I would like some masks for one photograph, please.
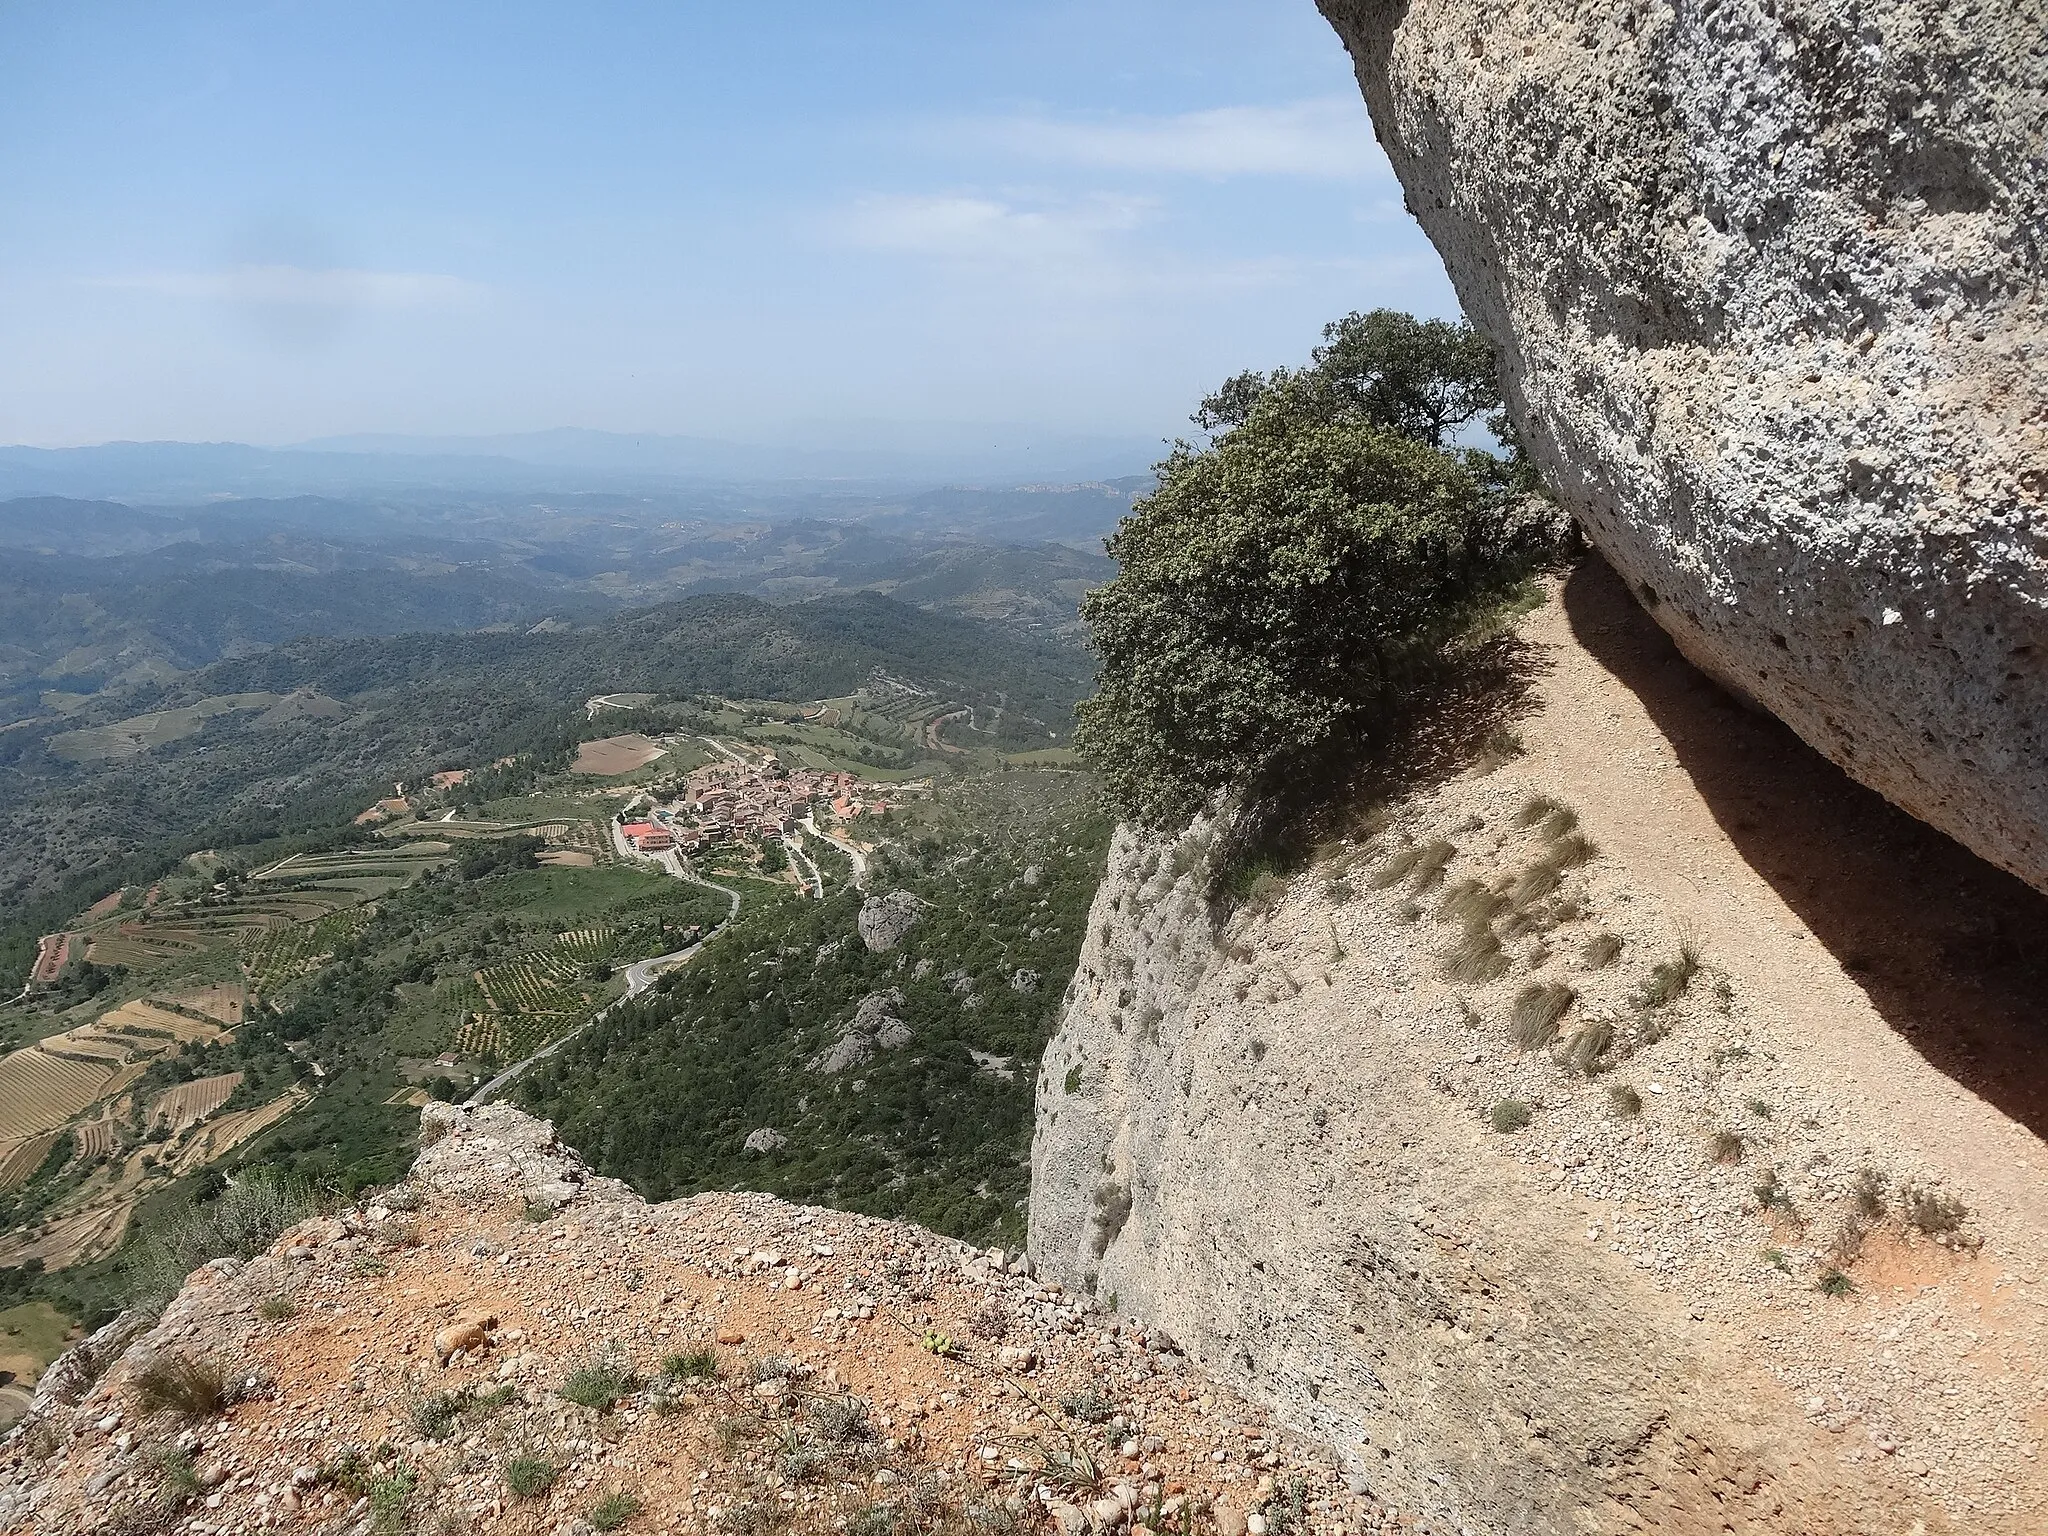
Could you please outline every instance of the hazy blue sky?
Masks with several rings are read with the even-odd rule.
[[[1300,357],[1329,316],[1378,304],[1454,313],[1439,261],[1402,210],[1338,43],[1308,0],[755,0],[751,3],[78,4],[0,3],[0,441],[60,445],[127,437],[288,441],[346,431],[499,432],[563,425],[775,439],[852,433],[863,420],[996,422],[1113,434],[1172,433],[1203,390],[1232,370]]]

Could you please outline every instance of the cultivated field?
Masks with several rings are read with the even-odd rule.
[[[234,711],[265,708],[280,701],[281,696],[267,693],[247,693],[212,697],[179,709],[146,713],[104,726],[62,733],[49,739],[51,752],[80,763],[128,758],[198,731],[207,719]]]
[[[61,1127],[106,1092],[117,1074],[113,1062],[52,1053],[37,1044],[0,1056],[0,1138],[23,1138]]]
[[[598,776],[613,776],[636,771],[661,756],[664,748],[639,732],[583,742],[570,769],[574,773]]]
[[[247,993],[239,982],[223,982],[174,992],[158,993],[159,1001],[206,1015],[231,1028],[243,1022]]]
[[[61,1133],[53,1130],[29,1137],[0,1144],[0,1193],[10,1192],[24,1185],[41,1165],[57,1142]]]
[[[211,1043],[223,1038],[225,1032],[214,1019],[197,1017],[162,1006],[154,999],[139,999],[125,1003],[103,1015],[89,1029],[100,1035],[116,1034],[133,1038],[123,1042],[144,1051],[165,1049],[168,1041],[182,1043],[196,1041]],[[148,1037],[158,1037],[153,1043]]]
[[[262,933],[247,942],[243,962],[251,994],[266,998],[316,969],[331,956],[335,948],[361,930],[371,920],[369,910],[360,907],[337,912],[313,922],[299,923]]]
[[[243,1080],[243,1073],[236,1072],[192,1080],[166,1090],[148,1107],[144,1123],[151,1128],[163,1124],[175,1136],[218,1110]]]
[[[197,1129],[173,1160],[169,1170],[178,1177],[193,1172],[277,1123],[311,1097],[303,1087],[295,1085],[283,1095],[263,1105],[218,1115]]]

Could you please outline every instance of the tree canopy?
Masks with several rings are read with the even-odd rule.
[[[1308,369],[1236,376],[1204,401],[1197,419],[1216,434],[1205,448],[1182,442],[1158,469],[1158,484],[1108,542],[1120,574],[1088,596],[1082,610],[1098,660],[1098,694],[1082,706],[1077,741],[1125,815],[1161,824],[1186,818],[1217,790],[1267,787],[1292,764],[1385,716],[1391,691],[1415,655],[1432,651],[1462,625],[1476,597],[1523,568],[1504,513],[1514,482],[1492,455],[1445,448],[1457,427],[1500,401],[1486,347],[1467,326],[1378,311],[1333,323]]]

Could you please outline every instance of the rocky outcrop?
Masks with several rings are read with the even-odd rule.
[[[0,1441],[0,1531],[10,1536],[152,1533],[592,1532],[633,1531],[1035,1530],[1113,1536],[1137,1526],[1243,1536],[1289,1521],[1323,1532],[1381,1530],[1383,1512],[1346,1492],[1324,1457],[1283,1439],[1263,1415],[1194,1371],[1171,1341],[1033,1279],[1019,1256],[971,1247],[913,1226],[727,1192],[653,1206],[589,1170],[541,1121],[495,1105],[429,1110],[430,1150],[389,1198],[301,1224],[266,1255],[205,1265],[139,1339],[96,1336],[91,1360],[33,1424]],[[150,1377],[212,1385],[177,1413],[151,1401]]]
[[[1588,0],[1318,0],[1351,52],[1375,125],[1417,217],[1442,254],[1466,312],[1499,346],[1512,413],[1546,479],[1693,662],[1773,712],[1854,777],[2043,890],[2048,886],[2048,262],[2048,23],[2037,0],[1742,0],[1657,7]]]
[[[1673,745],[1549,606],[1524,629],[1523,664],[1547,675],[1520,731],[1526,757],[1413,789],[1380,811],[1372,832],[1223,917],[1208,899],[1222,844],[1213,825],[1161,844],[1120,833],[1068,1001],[1039,1078],[1029,1248],[1041,1270],[1168,1331],[1200,1362],[1336,1448],[1359,1487],[1448,1528],[1488,1533],[2037,1531],[2048,1511],[2024,1361],[2048,1356],[2048,1201],[2040,1137],[1931,1065],[1910,1042],[1952,1032],[1992,1056],[2007,1029],[2023,1063],[2036,1009],[2003,956],[1978,975],[2010,1017],[1960,1016],[1953,946],[1911,1009],[1874,972],[1906,968],[1918,934],[1873,894],[1872,866],[1933,867],[1866,814],[1821,838],[1835,801],[1891,815],[1772,728],[1696,689],[1697,732],[1740,760],[1742,801],[1761,832],[1800,898],[1855,903],[1883,959],[1857,941],[1840,964],[1719,830]],[[1609,577],[1610,598],[1574,616],[1632,656],[1659,641]],[[1993,921],[2026,932],[2043,903],[1980,865],[1971,903],[2009,892]],[[2009,1092],[2014,1062],[1984,1063],[1987,1092]],[[1822,777],[1771,780],[1794,757]]]
[[[917,898],[908,891],[896,890],[888,893],[869,896],[864,900],[857,917],[857,930],[864,944],[873,952],[884,952],[895,949],[920,919],[921,909]]]

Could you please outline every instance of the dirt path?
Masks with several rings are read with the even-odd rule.
[[[2024,1258],[2038,1268],[2037,1235],[2048,1229],[2048,962],[2048,900],[1858,786],[1773,719],[1746,709],[1690,666],[1602,564],[1588,561],[1567,583],[1563,604],[1535,614],[1524,633],[1552,662],[1538,688],[1541,710],[1522,725],[1532,768],[1581,790],[1575,804],[1595,841],[1618,856],[1781,1020],[1787,1063],[1863,1106],[1863,1117],[1919,1157],[1947,1167],[1986,1205],[1993,1231],[2029,1234]]]

